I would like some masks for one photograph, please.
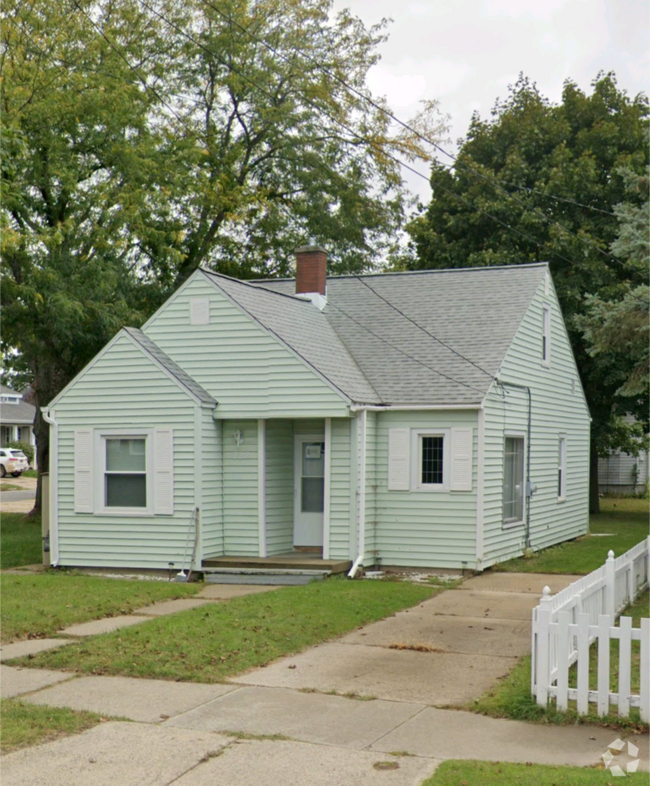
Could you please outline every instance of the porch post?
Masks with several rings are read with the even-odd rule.
[[[332,427],[331,418],[325,418],[324,433],[324,492],[323,515],[323,559],[329,559],[330,533],[330,489],[331,467],[331,449]]]
[[[260,418],[258,421],[258,527],[259,557],[267,557],[266,538],[266,420]]]

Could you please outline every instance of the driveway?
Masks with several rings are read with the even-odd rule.
[[[31,511],[36,492],[37,479],[21,477],[15,478],[8,476],[1,479],[0,484],[5,485],[18,486],[20,490],[8,491],[4,491],[0,492],[0,511],[7,513],[27,513]]]

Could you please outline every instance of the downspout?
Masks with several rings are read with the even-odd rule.
[[[360,421],[360,431],[359,438],[360,442],[359,461],[359,471],[358,522],[358,555],[348,573],[348,578],[354,578],[363,566],[365,546],[365,514],[366,488],[366,440],[367,418],[367,410],[361,410]]]
[[[58,531],[58,424],[55,418],[55,412],[50,413],[49,409],[42,408],[41,412],[44,420],[50,427],[50,437],[49,441],[50,451],[49,472],[50,476],[49,491],[49,512],[50,566],[58,568],[59,554]]]
[[[531,470],[530,466],[531,448],[532,418],[532,395],[530,387],[509,382],[504,382],[498,379],[498,384],[509,387],[527,391],[528,400],[527,445],[526,472],[526,486],[525,490],[526,502],[525,548],[530,548],[530,509],[532,496],[536,490],[531,481]]]

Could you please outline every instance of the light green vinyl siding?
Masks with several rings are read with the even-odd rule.
[[[222,422],[213,420],[213,409],[203,408],[201,412],[202,442],[202,458],[201,462],[202,484],[201,527],[202,554],[203,558],[223,555],[224,542],[222,497],[223,493],[223,471],[221,438]]]
[[[507,353],[498,376],[503,380],[530,386],[532,395],[531,481],[538,486],[530,507],[531,547],[541,548],[584,534],[588,528],[589,446],[589,417],[570,346],[552,283],[547,296],[542,282]],[[521,525],[503,528],[503,468],[504,434],[510,432],[525,434],[527,429],[527,393],[506,388],[505,401],[502,389],[493,385],[485,403],[485,450],[484,551],[483,567],[521,554],[525,545],[525,527]],[[542,312],[544,303],[551,305],[551,367],[542,366]],[[560,434],[567,437],[566,501],[558,502],[558,447]]]
[[[346,401],[280,341],[266,331],[201,275],[196,275],[169,300],[143,329],[145,333],[218,401],[217,416],[223,418],[335,417],[348,415]],[[210,325],[190,325],[190,299],[208,297],[210,301]]]
[[[230,420],[223,422],[223,497],[224,523],[224,555],[229,556],[259,556],[259,502],[258,479],[258,420]],[[236,440],[236,432],[240,432],[240,445]]]
[[[85,566],[166,569],[171,561],[180,571],[187,553],[187,537],[195,502],[195,451],[196,403],[141,350],[123,335],[72,385],[55,406],[58,425],[58,516],[59,562],[61,566]],[[106,516],[74,512],[75,463],[74,448],[74,431],[81,428],[111,429],[152,428],[173,425],[174,463],[174,513],[170,516]]]
[[[473,410],[456,410],[452,411],[399,411],[379,413],[377,425],[376,490],[376,549],[383,565],[462,569],[464,561],[471,569],[475,564],[477,477],[477,412]],[[439,430],[453,427],[471,427],[473,431],[472,490],[467,492],[409,491],[388,491],[388,450],[389,428],[402,428]]]
[[[288,420],[268,420],[266,426],[266,543],[268,556],[290,553],[293,548],[294,495],[294,446],[293,423]]]
[[[331,423],[332,428],[331,447],[330,482],[330,506],[329,551],[330,559],[349,559],[351,551],[351,538],[356,529],[354,525],[354,517],[355,513],[351,498],[351,419],[333,419]]]

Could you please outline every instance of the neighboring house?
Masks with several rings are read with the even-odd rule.
[[[588,527],[589,414],[547,264],[326,278],[326,254],[315,246],[297,251],[297,280],[243,282],[198,269],[140,330],[125,327],[43,411],[51,426],[51,556],[53,565],[152,568],[185,565],[194,540],[193,515],[199,509],[196,567],[213,557],[269,558],[304,550],[318,557],[383,565],[480,570],[506,559],[584,534]]]
[[[23,394],[19,393],[4,385],[0,385],[0,447],[5,447],[10,442],[22,442],[35,447],[36,443],[33,426],[36,408],[24,398]]]
[[[645,494],[647,487],[649,471],[648,452],[640,451],[638,457],[619,451],[613,451],[605,458],[599,458],[598,470],[599,490],[602,493],[627,494]],[[632,416],[626,416],[626,420],[631,423],[635,421]]]

